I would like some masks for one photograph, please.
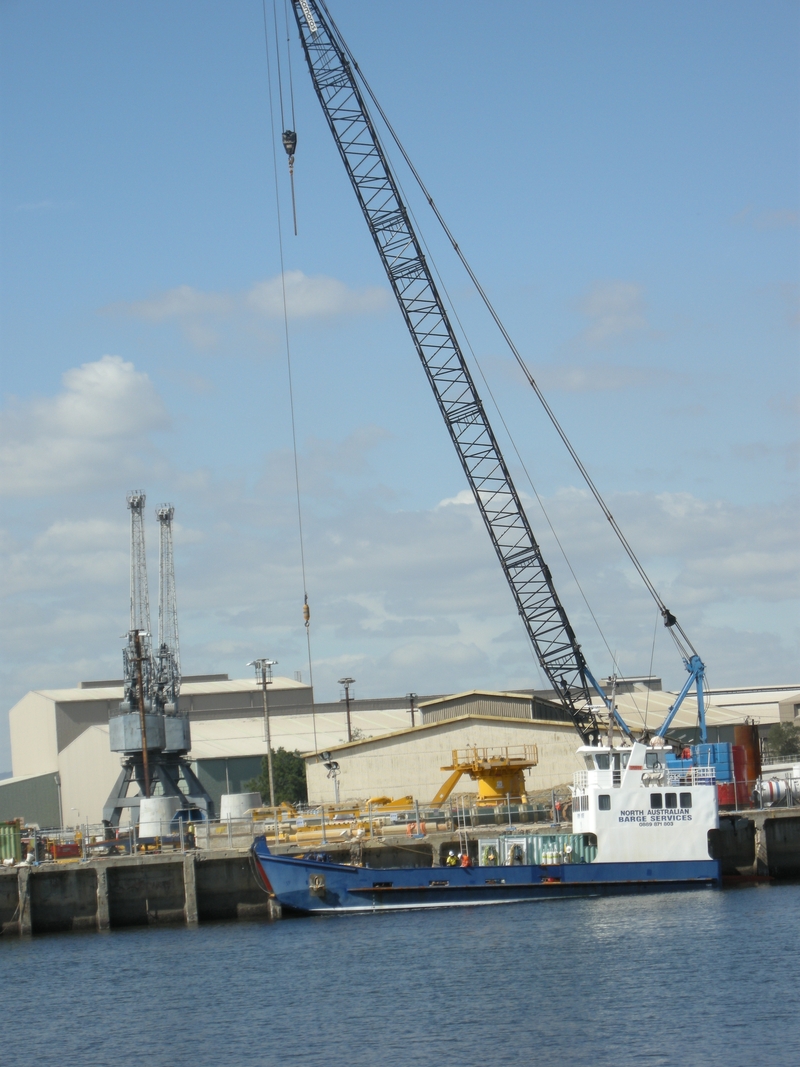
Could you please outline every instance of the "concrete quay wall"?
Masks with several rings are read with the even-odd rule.
[[[191,924],[220,919],[278,919],[282,909],[266,892],[254,872],[249,851],[230,849],[98,859],[72,864],[48,864],[0,869],[0,932],[5,935],[28,935],[73,930],[101,930],[126,926],[171,923]],[[723,814],[711,847],[721,862],[725,877],[800,878],[800,813],[796,808]],[[423,867],[443,863],[449,849],[459,849],[453,833],[436,833],[420,839],[322,845],[336,862],[363,862],[372,867],[402,866]],[[477,858],[479,834],[471,833],[469,848],[474,862]],[[295,853],[299,850],[282,847],[280,852]],[[498,828],[484,831],[491,837]],[[570,832],[566,823],[559,830]]]
[[[255,879],[248,852],[235,851],[210,855],[195,852],[100,859],[78,864],[46,864],[39,866],[24,866],[0,871],[0,929],[2,933],[23,935],[84,929],[99,930],[126,926],[165,923],[191,923],[219,919],[267,919],[280,917],[280,908]]]

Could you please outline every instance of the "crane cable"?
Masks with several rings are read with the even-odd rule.
[[[688,648],[696,656],[696,650],[673,614],[669,610],[647,574],[576,451],[522,357],[493,305],[465,256],[394,129],[329,12],[325,0],[318,0],[337,36],[340,44],[357,74],[452,247],[467,272],[481,299],[562,441],[633,565],[658,607],[664,622],[684,659],[689,660]],[[678,638],[674,630],[679,633],[683,641]]]
[[[288,20],[284,4],[284,12],[285,22],[287,29],[287,48],[290,99],[292,124],[291,129],[287,125],[284,112],[283,89],[283,78],[281,66],[277,9],[276,0],[273,0],[273,21],[275,32],[275,46],[282,134],[281,137],[283,146],[287,154],[290,179],[294,233],[297,237],[297,223],[294,178],[294,162],[297,140],[295,125],[294,100],[290,55],[288,47]],[[265,41],[267,33],[266,0],[262,0],[262,8],[264,17]],[[269,50],[268,41],[266,41],[267,53]],[[274,126],[273,128],[273,143],[274,141]]]
[[[270,57],[266,10],[266,0],[262,0],[268,80],[269,103],[277,227],[284,329],[284,339],[286,354],[295,486],[301,569],[304,599],[303,604],[303,617],[306,636],[314,746],[317,751],[317,738],[313,684],[313,673],[310,631],[310,608],[308,599],[299,471],[290,341],[281,218],[279,185],[272,86],[272,69]]]
[[[477,355],[474,349],[444,280],[416,219],[413,209],[409,206],[408,211],[415,224],[428,261],[441,289],[450,310],[461,331],[462,336],[508,438],[543,515],[612,662],[612,669],[616,671],[616,659],[598,619],[592,607],[547,511],[509,426],[505,418]],[[531,645],[534,661],[541,674],[541,666]],[[394,175],[399,187],[404,192],[401,181]],[[634,700],[635,705],[641,718],[641,711]]]

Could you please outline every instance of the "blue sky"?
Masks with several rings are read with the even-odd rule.
[[[794,3],[439,3],[331,0],[340,28],[551,403],[654,578],[708,663],[712,685],[797,681],[798,147],[798,9]],[[120,635],[127,626],[127,489],[176,506],[178,594],[185,669],[243,674],[254,655],[270,654],[288,675],[305,664],[282,327],[266,65],[261,2],[55,3],[2,4],[2,412],[4,619],[3,708],[30,689],[120,674]],[[293,34],[299,238],[290,234],[285,159],[280,174],[317,690],[330,700],[342,673],[356,676],[358,696],[539,684],[539,677],[457,463],[314,96]],[[401,179],[523,457],[624,673],[649,670],[654,612],[581,490],[580,483],[400,167]],[[594,670],[608,673],[609,657],[534,502],[530,514]],[[674,686],[683,670],[660,634],[653,665]],[[1,738],[0,771],[11,764]]]

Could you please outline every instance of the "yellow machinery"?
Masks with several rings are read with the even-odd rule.
[[[452,772],[430,803],[432,807],[438,807],[446,801],[462,776],[466,774],[473,780],[478,782],[478,804],[495,804],[510,795],[512,799],[525,802],[527,798],[524,777],[525,771],[538,764],[538,753],[536,745],[519,745],[488,749],[475,746],[462,750],[452,750],[452,764],[439,769]]]

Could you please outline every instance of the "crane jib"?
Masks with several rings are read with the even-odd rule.
[[[591,704],[586,664],[537,543],[435,283],[409,219],[407,211],[343,48],[314,0],[293,0],[293,8],[314,87],[408,328],[543,671],[561,697],[584,740],[596,739],[599,729]]]

